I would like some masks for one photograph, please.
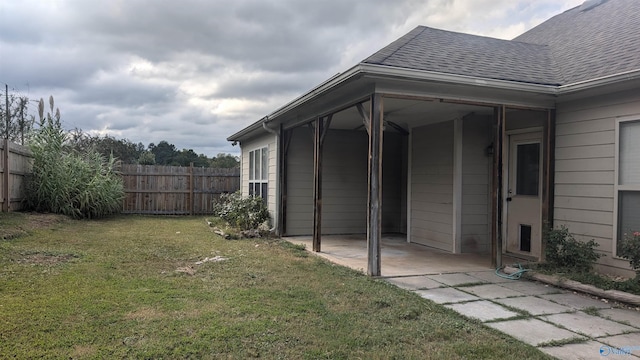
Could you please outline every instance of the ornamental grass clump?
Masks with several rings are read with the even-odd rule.
[[[41,99],[40,108],[40,129],[35,133],[28,143],[33,155],[33,172],[27,177],[26,194],[26,203],[28,208],[35,211],[63,214],[75,218],[98,218],[119,212],[124,194],[122,179],[118,175],[115,169],[115,159],[111,156],[107,161],[93,149],[83,154],[77,153],[66,146],[67,135],[62,129],[60,121],[60,114],[57,109],[55,115],[47,114],[46,118],[42,115],[44,106]],[[53,99],[50,98],[51,109],[53,113]]]

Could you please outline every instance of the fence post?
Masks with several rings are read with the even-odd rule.
[[[193,172],[194,168],[193,166],[193,162],[190,163],[189,178],[189,190],[190,194],[189,199],[189,214],[192,215],[194,214],[194,185]]]
[[[8,212],[10,209],[10,194],[9,177],[10,179],[9,172],[9,142],[8,138],[4,140],[4,150],[2,160],[3,178],[2,199],[3,197],[2,212]]]

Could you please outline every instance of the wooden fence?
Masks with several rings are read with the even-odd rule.
[[[26,147],[12,143],[3,138],[0,142],[0,207],[2,212],[21,210],[23,205],[25,176],[31,171],[31,161],[32,156],[30,152]]]
[[[123,204],[123,213],[138,214],[211,214],[213,201],[218,198],[220,194],[234,192],[240,189],[240,169],[228,169],[185,167],[146,165],[122,165],[120,169],[123,178],[125,190],[125,198]]]

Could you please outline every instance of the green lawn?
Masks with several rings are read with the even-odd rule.
[[[380,359],[469,358],[546,358],[539,351],[404,290],[345,268],[328,263],[286,242],[278,240],[223,240],[207,226],[203,217],[121,217],[98,221],[78,221],[19,214],[0,214],[0,228],[8,240],[0,240],[0,358],[225,358]],[[197,261],[221,255],[228,260],[195,265]]]

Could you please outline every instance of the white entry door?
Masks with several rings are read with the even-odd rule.
[[[542,132],[532,132],[530,133],[522,133],[509,135],[508,172],[506,202],[506,251],[511,253],[525,255],[537,258],[541,257],[542,217],[541,211],[542,204]]]

